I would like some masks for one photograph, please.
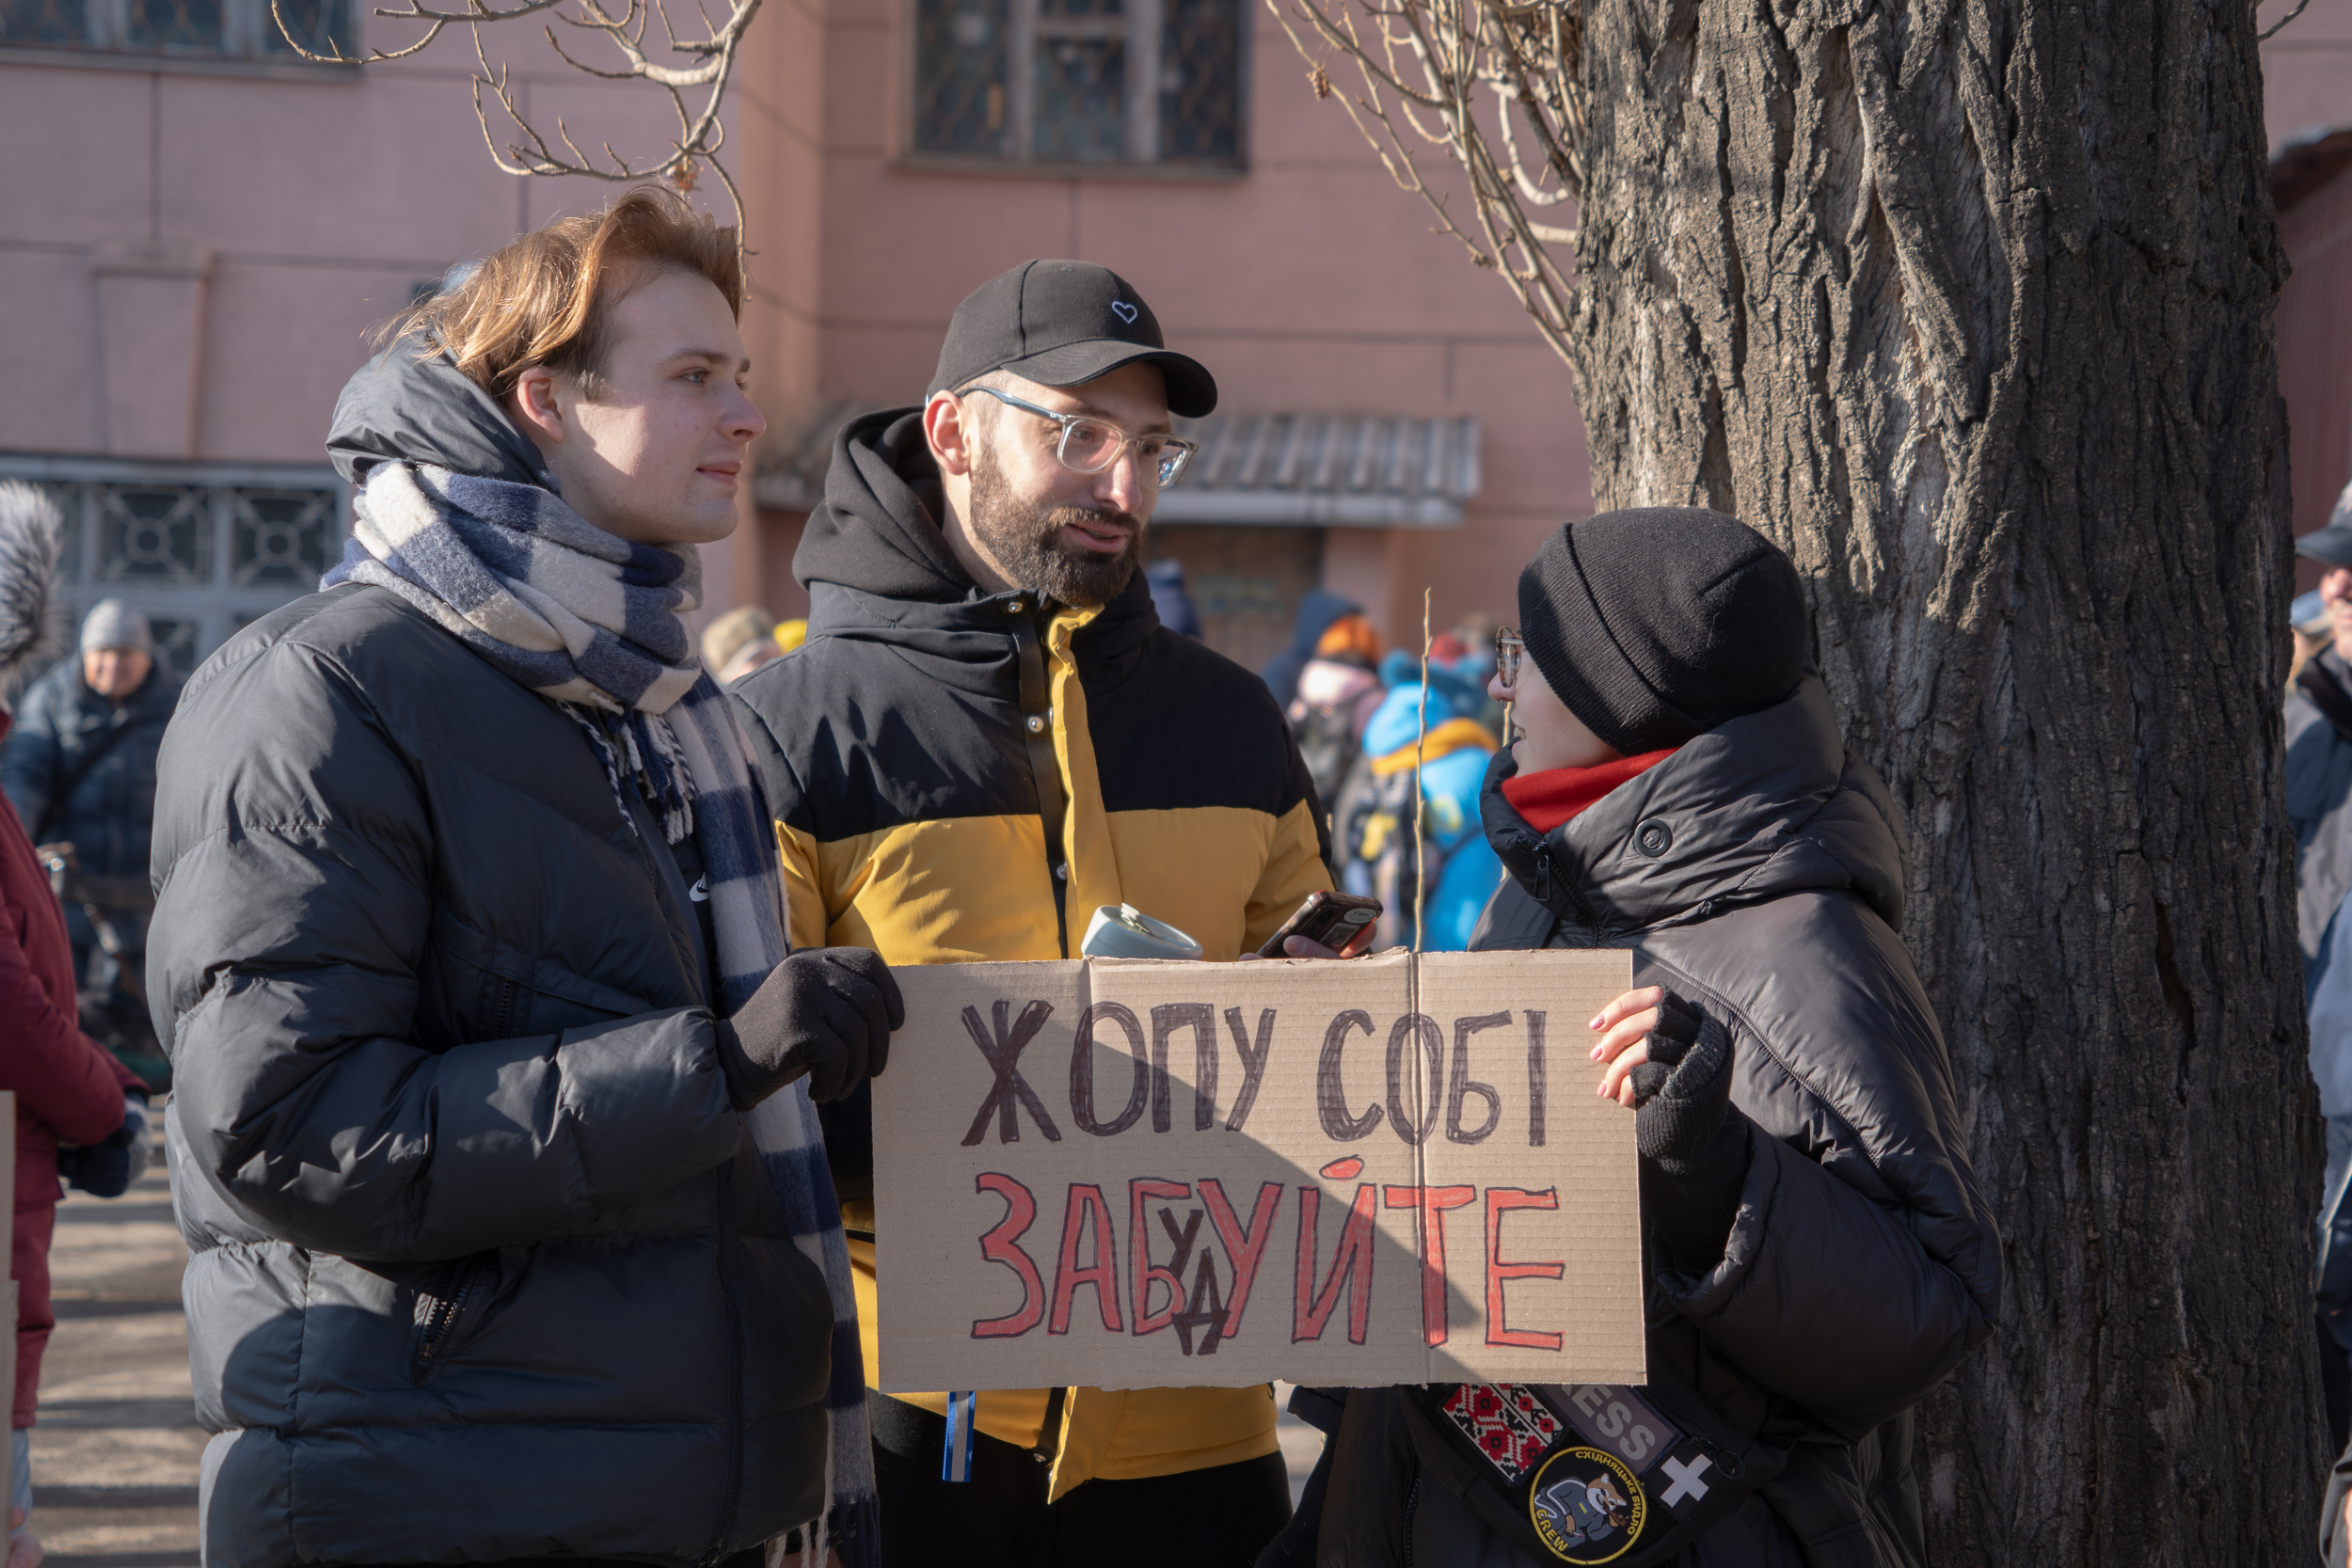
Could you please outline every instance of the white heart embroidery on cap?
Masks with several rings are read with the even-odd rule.
[[[1134,324],[1137,317],[1137,309],[1135,305],[1121,301],[1114,301],[1109,308],[1125,322],[1130,325]]]

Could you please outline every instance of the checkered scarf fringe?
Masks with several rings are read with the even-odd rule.
[[[322,588],[351,580],[397,593],[520,684],[555,703],[586,731],[627,822],[626,776],[656,808],[663,836],[674,845],[691,833],[706,869],[718,950],[720,1015],[732,1016],[789,950],[770,815],[727,700],[696,660],[685,618],[701,601],[697,553],[632,544],[591,526],[551,493],[535,485],[451,473],[430,466],[389,462],[373,468],[357,499],[354,533]],[[830,1545],[853,1568],[878,1561],[878,1516],[851,1273],[818,1122],[803,1084],[795,1083],[749,1114],[751,1132],[798,1245],[825,1273],[834,1312],[826,1513],[795,1531],[802,1560],[821,1564]],[[767,1544],[771,1568],[787,1555],[781,1536]]]

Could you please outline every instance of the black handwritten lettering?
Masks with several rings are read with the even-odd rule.
[[[1018,1058],[1054,1010],[1050,1003],[1041,1000],[1030,1001],[1016,1022],[1009,1023],[1010,1001],[1001,999],[993,1004],[993,1039],[984,1026],[976,1006],[966,1006],[961,1014],[963,1024],[994,1072],[993,1084],[961,1143],[967,1148],[981,1143],[992,1110],[997,1112],[1000,1144],[1020,1141],[1015,1103],[1027,1109],[1048,1141],[1060,1141],[1061,1134],[1037,1094],[1018,1071]]]
[[[1371,1035],[1375,1029],[1369,1014],[1359,1009],[1343,1012],[1333,1019],[1327,1031],[1320,1056],[1317,1080],[1318,1107],[1321,1125],[1327,1137],[1343,1143],[1365,1138],[1380,1122],[1383,1113],[1377,1101],[1371,1105],[1360,1118],[1349,1117],[1342,1078],[1342,1054],[1348,1034],[1358,1029]]]
[[[1387,1108],[1392,1129],[1407,1146],[1420,1146],[1431,1134],[1441,1113],[1444,1078],[1444,1036],[1439,1024],[1426,1016],[1415,1013],[1401,1016],[1391,1029],[1387,1051]],[[1425,1081],[1424,1114],[1416,1125],[1405,1095],[1404,1057],[1408,1036],[1415,1039],[1421,1060],[1415,1065]]]
[[[1200,1258],[1192,1294],[1184,1311],[1172,1318],[1184,1355],[1195,1354],[1192,1334],[1196,1330],[1204,1330],[1198,1354],[1204,1356],[1214,1354],[1220,1340],[1231,1336],[1226,1332],[1227,1308],[1219,1302],[1212,1260],[1205,1250]]]
[[[1447,1140],[1473,1146],[1487,1137],[1500,1122],[1501,1096],[1494,1086],[1470,1078],[1469,1044],[1471,1034],[1509,1023],[1512,1015],[1507,1010],[1454,1020],[1451,1080],[1447,1107]],[[1462,1116],[1465,1099],[1469,1094],[1482,1097],[1486,1108],[1484,1121],[1474,1130],[1464,1128]]]
[[[1254,1105],[1267,1067],[1277,1014],[1275,1007],[1261,1008],[1254,1046],[1245,1029],[1242,1009],[1229,1006],[1223,1015],[1244,1065],[1244,1083],[1225,1127],[1228,1132],[1240,1132]],[[1232,1338],[1230,1330],[1222,1337]]]
[[[1546,1101],[1548,1084],[1545,1039],[1546,1011],[1530,1009],[1524,1015],[1528,1035],[1527,1071],[1530,1101],[1529,1126],[1529,1145],[1533,1148],[1544,1148],[1546,1141]]]
[[[1153,1132],[1168,1132],[1171,1124],[1171,1094],[1168,1063],[1169,1037],[1179,1028],[1191,1028],[1195,1035],[1196,1080],[1194,1091],[1195,1129],[1203,1132],[1215,1124],[1215,1101],[1219,1050],[1214,1007],[1205,1002],[1158,1005],[1152,1009],[1152,1108]]]
[[[1183,1304],[1184,1286],[1181,1275],[1193,1235],[1197,1235],[1200,1211],[1194,1209],[1194,1229],[1186,1234],[1184,1251],[1166,1269],[1152,1263],[1149,1231],[1145,1222],[1147,1204],[1155,1199],[1188,1198],[1193,1191],[1188,1184],[1150,1179],[1130,1180],[1129,1279],[1131,1284],[1133,1334],[1140,1336],[1164,1328]],[[1150,1291],[1155,1282],[1166,1285],[1169,1295],[1166,1308],[1154,1314],[1150,1307]]]
[[[1080,1016],[1069,1074],[1073,1117],[1083,1131],[1098,1136],[1117,1135],[1135,1124],[1142,1114],[1150,1090],[1151,1071],[1143,1030],[1134,1011],[1117,1001],[1091,1003]],[[1134,1063],[1134,1075],[1127,1105],[1108,1123],[1096,1119],[1093,1066],[1095,1024],[1106,1018],[1125,1031]]]

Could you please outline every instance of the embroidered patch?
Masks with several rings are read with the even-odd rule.
[[[1560,1422],[1529,1388],[1515,1385],[1464,1385],[1456,1386],[1443,1403],[1444,1413],[1509,1482],[1516,1482],[1540,1461],[1562,1430]]]
[[[1611,1562],[1629,1550],[1641,1536],[1647,1517],[1648,1501],[1629,1468],[1614,1456],[1600,1449],[1579,1446],[1562,1449],[1543,1464],[1530,1491],[1529,1507],[1534,1528],[1548,1549],[1557,1558],[1569,1563],[1590,1565]]]

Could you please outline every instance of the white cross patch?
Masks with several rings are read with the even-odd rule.
[[[1670,1457],[1663,1464],[1664,1472],[1673,1479],[1673,1485],[1663,1494],[1662,1502],[1670,1508],[1687,1498],[1694,1500],[1703,1499],[1709,1487],[1699,1479],[1702,1472],[1711,1465],[1711,1458],[1702,1453],[1689,1465]]]

